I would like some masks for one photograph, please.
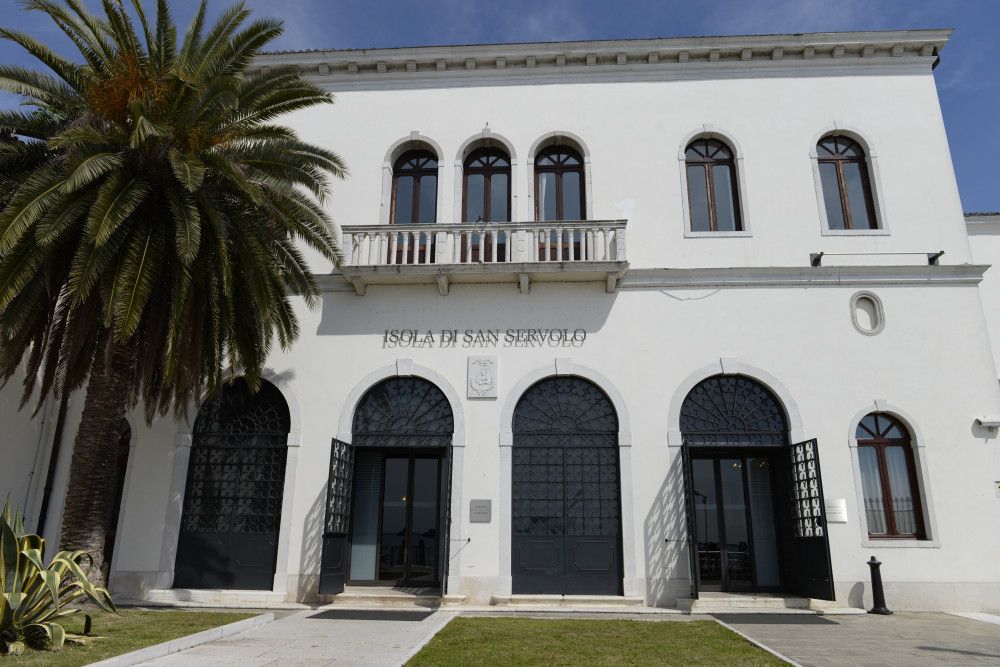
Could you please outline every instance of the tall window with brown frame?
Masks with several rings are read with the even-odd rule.
[[[922,539],[924,535],[924,526],[910,435],[908,429],[897,418],[885,413],[871,413],[862,419],[856,430],[865,514],[869,536],[873,538],[899,538]]]
[[[392,196],[390,223],[399,225],[414,224],[430,224],[436,222],[437,208],[438,159],[433,153],[425,149],[417,149],[406,152],[397,159],[393,169]],[[417,235],[408,245],[405,252],[408,256],[403,259],[404,245],[400,237],[396,244],[396,263],[427,263],[433,261],[434,234]]]
[[[584,161],[578,151],[568,145],[553,145],[542,149],[535,157],[535,219],[540,222],[585,220],[587,216],[586,206]],[[559,260],[569,258],[571,253],[573,259],[581,259],[580,231],[561,233],[553,231],[548,247],[548,260]],[[545,244],[543,240],[539,244],[540,257],[545,258]]]
[[[463,163],[463,221],[469,223],[509,222],[511,218],[511,164],[509,154],[497,147],[483,147],[471,152]],[[481,239],[479,234],[473,235],[472,242],[467,244],[464,236],[462,244],[462,262],[494,261],[494,245],[495,249],[495,261],[506,261],[507,241],[506,232],[490,232]]]
[[[817,145],[817,158],[828,228],[832,230],[865,230],[878,229],[878,222],[875,213],[874,200],[866,157],[862,148],[856,141],[841,135],[831,135],[820,140]]]
[[[731,232],[743,230],[739,206],[739,197],[733,151],[724,142],[709,138],[698,138],[689,144],[685,152],[685,165],[687,181],[690,222],[690,232]]]

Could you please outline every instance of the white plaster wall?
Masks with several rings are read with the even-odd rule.
[[[48,403],[33,417],[37,402],[35,397],[21,409],[23,373],[19,372],[0,393],[0,506],[7,499],[15,509],[20,509],[26,520],[26,527],[32,530],[37,519],[36,497],[44,485],[47,468],[47,443],[55,413]]]
[[[960,204],[934,81],[930,72],[872,76],[859,68],[856,75],[822,76],[737,76],[719,79],[630,82],[559,83],[555,78],[538,85],[496,85],[380,90],[336,90],[336,104],[295,113],[289,121],[307,139],[338,151],[352,172],[349,180],[336,183],[329,208],[339,224],[377,224],[382,218],[383,162],[391,145],[417,131],[442,148],[437,220],[452,223],[461,185],[454,163],[462,145],[486,127],[510,141],[517,153],[515,220],[534,220],[533,189],[528,166],[530,147],[547,132],[562,131],[581,137],[590,156],[593,209],[588,216],[595,219],[628,218],[629,257],[632,267],[769,266],[805,265],[811,252],[946,251],[943,263],[963,263],[970,259]],[[706,124],[738,141],[746,177],[745,206],[750,238],[685,238],[678,153],[685,138]],[[823,237],[810,154],[820,133],[836,126],[860,132],[877,158],[882,215],[891,234]],[[922,258],[881,257],[881,263],[920,262]]]
[[[969,237],[973,258],[976,263],[992,265],[986,273],[980,285],[980,293],[983,304],[984,315],[991,337],[995,365],[1000,369],[1000,270],[993,266],[1000,263],[1000,225],[994,222],[985,224],[979,223],[968,223]]]
[[[968,600],[974,590],[1000,583],[1000,564],[984,555],[1000,549],[1000,534],[980,528],[1000,521],[1000,500],[994,496],[993,481],[1000,473],[1000,446],[995,438],[973,426],[975,415],[1000,410],[995,374],[976,287],[887,287],[874,290],[885,304],[886,324],[882,334],[864,337],[852,327],[848,305],[854,288],[626,291],[610,296],[594,285],[536,285],[528,296],[508,286],[455,286],[449,297],[439,297],[431,287],[372,287],[364,298],[348,293],[325,294],[321,311],[302,313],[303,336],[291,352],[275,355],[270,365],[298,396],[302,432],[292,507],[288,573],[291,583],[318,571],[319,537],[330,439],[338,433],[341,410],[351,391],[374,370],[401,358],[434,370],[464,395],[467,356],[492,349],[382,349],[382,333],[386,328],[457,329],[551,327],[585,328],[587,343],[576,349],[500,349],[500,399],[461,401],[467,433],[462,506],[452,512],[470,541],[462,551],[457,590],[480,595],[497,591],[502,530],[508,530],[509,509],[500,503],[500,413],[507,394],[520,378],[564,356],[604,374],[628,404],[632,435],[632,488],[622,489],[632,499],[637,583],[649,601],[669,604],[687,588],[687,565],[682,544],[663,541],[685,537],[676,448],[668,447],[668,409],[685,377],[723,357],[762,370],[782,383],[801,414],[803,436],[819,438],[826,497],[847,499],[849,523],[831,525],[832,567],[842,595],[858,600],[857,582],[867,581],[867,557],[879,556],[886,582],[906,584],[977,584],[955,599]],[[858,509],[849,438],[853,417],[879,400],[896,406],[912,417],[922,437],[921,461],[929,481],[932,540],[918,546],[863,545],[868,540]],[[159,568],[164,497],[176,498],[162,487],[175,438],[167,428],[141,442],[139,459],[148,463],[148,499],[126,508],[124,532],[129,544],[119,568],[147,572]],[[492,498],[497,510],[492,524],[468,524],[468,498]],[[922,604],[941,604],[939,595]]]

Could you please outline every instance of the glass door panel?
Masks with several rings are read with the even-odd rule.
[[[354,467],[355,471],[352,522],[349,579],[353,581],[372,581],[376,579],[376,555],[379,512],[379,496],[381,480],[381,454],[375,451],[361,449],[356,452]]]
[[[752,533],[756,584],[758,588],[776,588],[780,586],[780,574],[776,525],[775,521],[770,462],[767,458],[747,458],[747,481]]]
[[[382,501],[381,532],[380,536],[379,581],[397,581],[403,578],[404,572],[407,516],[407,499],[409,476],[409,458],[386,457],[385,461],[384,486]]]
[[[700,581],[700,587],[704,590],[721,590],[723,581],[722,574],[722,557],[718,507],[716,491],[715,461],[710,459],[693,459],[691,463],[692,468],[695,522],[697,557]]]
[[[431,583],[435,581],[437,572],[439,536],[438,532],[439,514],[438,494],[439,488],[439,459],[415,458],[413,464],[412,495],[410,502],[411,517],[409,531],[408,565],[409,569],[407,580],[413,583]]]
[[[726,588],[731,591],[752,590],[753,586],[751,556],[743,475],[744,459],[720,459],[719,464],[720,481],[723,509],[725,545]]]

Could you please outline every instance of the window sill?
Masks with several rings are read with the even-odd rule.
[[[749,238],[753,236],[750,230],[733,231],[695,231],[685,230],[684,235],[685,238]]]
[[[901,539],[885,538],[881,539],[877,538],[868,538],[862,540],[862,546],[868,548],[918,548],[940,548],[940,542],[937,540],[921,540]]]
[[[823,228],[820,233],[824,236],[889,236],[890,234],[889,230],[885,229],[855,229],[833,230]]]

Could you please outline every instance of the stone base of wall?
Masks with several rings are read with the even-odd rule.
[[[887,608],[894,611],[994,611],[1000,608],[1000,582],[883,582]],[[845,582],[839,581],[834,583],[838,602],[845,606],[867,609],[873,607],[870,581]]]

